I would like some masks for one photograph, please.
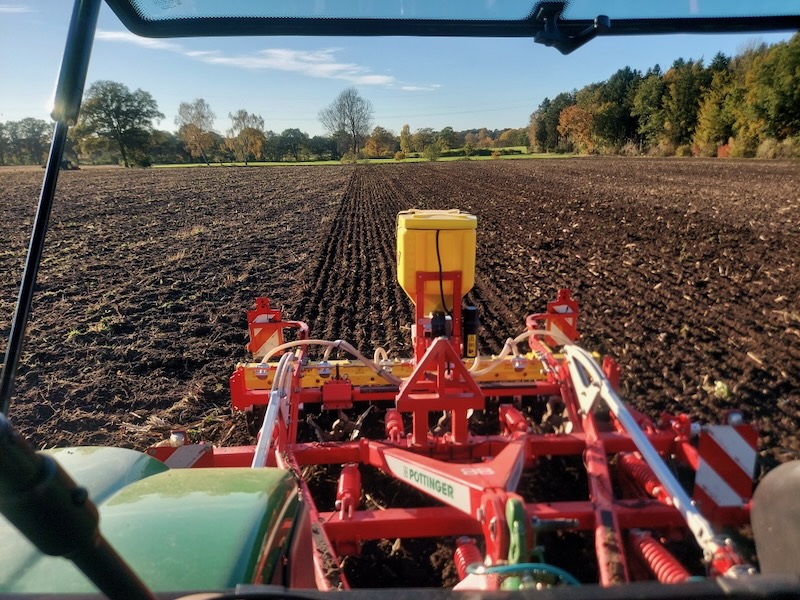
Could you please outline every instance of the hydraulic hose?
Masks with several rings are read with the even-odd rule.
[[[333,350],[339,349],[343,350],[357,359],[379,376],[394,385],[400,385],[403,380],[391,374],[390,370],[378,364],[380,360],[388,360],[388,353],[382,348],[376,348],[374,355],[374,360],[370,360],[348,342],[344,340],[303,339],[284,343],[270,350],[261,360],[258,366],[266,366],[269,360],[279,352],[293,348],[313,345],[326,347],[323,359],[327,361]],[[510,353],[519,357],[518,344],[533,335],[550,336],[560,345],[566,345],[571,343],[569,339],[558,331],[538,330],[526,330],[514,338],[508,338],[500,354],[494,358],[490,364],[480,369],[480,355],[476,356],[468,371],[475,377],[482,376],[491,372],[499,366]]]
[[[508,338],[505,343],[501,353],[493,359],[491,363],[481,369],[477,369],[481,359],[478,355],[469,369],[470,373],[475,377],[486,375],[498,367],[509,354],[520,355],[516,345],[533,335],[549,336],[556,340],[557,344],[564,346],[572,342],[564,335],[556,331],[538,330],[527,330],[514,338]]]
[[[281,358],[277,367],[270,394],[270,398],[264,420],[258,436],[258,440],[251,465],[252,468],[260,468],[266,466],[266,458],[272,438],[276,419],[278,415],[282,398],[288,394],[291,381],[291,364],[296,358],[294,354],[286,353]]]
[[[390,383],[394,385],[400,385],[403,381],[396,376],[392,375],[390,371],[371,360],[366,357],[349,343],[343,340],[332,341],[319,339],[309,339],[305,340],[298,340],[282,344],[269,351],[262,359],[258,366],[265,366],[269,360],[279,352],[295,347],[316,345],[327,347],[325,357],[329,356],[330,352],[335,349],[340,349],[345,351],[360,361],[371,370]]]
[[[467,567],[468,574],[485,575],[523,575],[526,573],[536,572],[559,577],[565,583],[569,585],[580,586],[580,581],[575,577],[566,571],[556,566],[545,563],[520,563],[516,564],[511,564],[491,566],[476,565],[471,565]]]

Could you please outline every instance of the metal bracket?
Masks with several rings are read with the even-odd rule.
[[[568,35],[559,30],[558,23],[567,3],[563,1],[546,1],[538,4],[534,10],[534,19],[543,23],[543,29],[535,34],[534,42],[555,48],[565,55],[570,53],[593,39],[598,35],[609,30],[611,26],[610,18],[605,15],[598,15],[590,26],[574,35]]]

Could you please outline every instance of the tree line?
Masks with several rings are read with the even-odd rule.
[[[353,88],[346,88],[331,104],[320,111],[318,118],[329,135],[312,136],[296,128],[289,128],[279,133],[266,129],[263,116],[241,109],[228,114],[231,126],[222,134],[214,130],[216,115],[207,101],[201,98],[180,103],[175,120],[176,132],[156,129],[153,122],[164,118],[151,94],[139,89],[132,91],[120,82],[96,81],[89,87],[83,101],[78,123],[70,131],[64,157],[74,163],[135,165],[195,163],[248,163],[254,161],[302,161],[368,158],[396,158],[418,153],[432,159],[465,147],[470,154],[484,149],[528,145],[526,128],[499,130],[478,129],[456,132],[451,126],[438,131],[423,127],[412,132],[406,124],[399,135],[373,123],[373,106]],[[53,127],[43,120],[27,118],[17,122],[0,123],[0,165],[39,164],[45,160]]]
[[[528,134],[532,147],[539,151],[673,155],[683,156],[800,157],[800,34],[795,34],[789,41],[771,45],[752,45],[733,58],[719,52],[706,66],[702,60],[678,59],[665,72],[657,65],[643,73],[628,67],[618,70],[608,80],[545,99],[530,117]]]
[[[465,130],[421,128],[413,131],[407,123],[398,134],[374,124],[374,107],[353,88],[347,88],[317,115],[328,135],[311,136],[295,127],[278,133],[267,129],[264,117],[243,109],[227,114],[231,125],[223,134],[213,130],[217,115],[203,98],[180,103],[175,121],[176,131],[157,130],[153,122],[165,118],[151,93],[111,81],[94,81],[85,94],[78,123],[70,131],[65,156],[74,163],[140,165],[163,163],[340,160],[367,157],[400,159],[417,154],[435,160],[441,156],[497,153],[507,147],[525,146],[540,152],[559,152],[762,157],[800,156],[800,34],[776,45],[753,45],[732,58],[719,53],[706,66],[702,60],[678,59],[665,72],[657,65],[643,73],[625,66],[606,80],[544,100],[531,115],[527,128],[497,130],[477,129]],[[0,165],[42,164],[49,146],[53,126],[37,118],[0,123]]]

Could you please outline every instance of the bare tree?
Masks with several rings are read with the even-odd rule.
[[[356,88],[350,87],[341,92],[332,104],[320,111],[318,118],[327,131],[333,135],[346,137],[349,149],[355,157],[358,153],[359,149],[364,140],[368,137],[372,126],[373,108],[369,101],[360,96]]]
[[[184,101],[179,105],[178,114],[174,120],[179,129],[179,134],[191,156],[196,157],[201,157],[208,166],[208,151],[212,148],[214,141],[212,133],[214,122],[216,116],[207,102],[203,98],[199,98],[190,103]]]

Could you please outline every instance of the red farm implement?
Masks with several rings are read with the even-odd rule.
[[[312,339],[304,323],[288,321],[262,297],[249,315],[252,362],[238,366],[231,379],[232,406],[247,413],[259,440],[254,446],[220,448],[202,444],[184,444],[185,437],[175,436],[171,445],[151,448],[148,453],[173,467],[278,467],[295,475],[312,527],[314,576],[320,589],[348,588],[347,574],[340,568],[345,557],[358,555],[366,540],[434,538],[449,546],[459,579],[456,589],[514,589],[590,580],[605,585],[651,579],[667,583],[685,581],[696,575],[730,575],[753,571],[725,533],[748,523],[758,432],[732,412],[724,425],[700,427],[683,415],[660,414],[655,420],[627,406],[617,395],[620,371],[612,357],[597,358],[577,345],[578,304],[564,289],[543,313],[527,316],[523,332],[507,341],[499,356],[483,357],[477,353],[477,309],[460,303],[474,282],[475,218],[459,211],[407,211],[398,215],[398,279],[416,306],[412,329],[413,357],[390,359],[380,347],[370,360],[346,342]],[[326,488],[304,476],[309,467],[323,468],[337,481]],[[375,502],[375,486],[401,489],[391,501]],[[572,470],[572,489],[565,489],[564,469]],[[349,354],[348,359],[332,359],[333,352]],[[323,348],[322,357],[310,358],[314,349]]]
[[[645,415],[619,399],[620,366],[578,347],[578,304],[565,289],[541,313],[528,316],[496,356],[480,356],[479,307],[463,305],[474,283],[477,220],[461,211],[402,211],[397,218],[397,279],[414,305],[410,357],[393,357],[378,347],[370,358],[344,340],[314,339],[305,323],[287,320],[262,297],[248,314],[251,362],[237,366],[230,380],[233,409],[245,412],[255,444],[225,448],[191,440],[188,431],[177,431],[145,452],[115,446],[35,449],[8,419],[36,289],[50,287],[41,304],[65,319],[58,278],[36,282],[71,127],[77,125],[103,2],[131,36],[193,41],[158,43],[184,59],[222,52],[202,49],[194,38],[283,36],[524,38],[568,54],[599,37],[796,31],[800,26],[797,2],[590,2],[550,0],[527,2],[326,2],[75,0],[51,111],[55,125],[0,375],[0,595],[16,598],[147,600],[174,598],[323,599],[333,593],[353,600],[383,596],[385,600],[532,597],[542,588],[541,598],[583,599],[800,598],[800,460],[791,460],[766,473],[753,493],[758,431],[733,410],[717,425],[702,425],[681,414]],[[315,145],[326,155],[352,137],[354,156],[373,116],[369,101],[341,111],[339,100],[319,114],[332,136]],[[47,359],[31,361],[26,380],[50,407],[72,406],[48,384],[56,376],[36,370],[64,357],[47,339]],[[380,562],[380,556],[419,559],[418,543],[436,548],[422,555],[437,564],[436,581],[415,579]],[[791,56],[764,46],[747,54],[785,88],[792,79]],[[99,188],[92,207],[121,205],[142,213],[156,201],[131,183],[131,202]],[[544,220],[589,208],[569,182],[596,174],[572,168],[569,176],[551,180],[567,188],[565,212],[536,214]],[[230,212],[235,234],[224,247],[254,238],[274,257],[290,240],[275,226],[275,238],[258,239]],[[257,219],[281,218],[268,199],[278,194],[254,186],[224,202],[246,197]],[[345,67],[315,57],[315,74],[339,78],[383,70],[368,64]],[[484,178],[477,172],[473,184],[483,202],[495,181],[510,188],[500,199],[528,195],[509,176]],[[647,115],[664,108],[648,82],[668,82],[655,71],[637,75]],[[297,185],[290,203],[316,212],[329,210],[316,192]],[[776,128],[755,120],[729,139],[741,147]],[[629,194],[662,195],[637,163]],[[684,183],[679,200],[660,199],[681,222],[680,207],[696,194]],[[728,229],[739,242],[761,237],[759,226]],[[768,290],[749,275],[729,278],[747,292]],[[104,245],[58,241],[61,251],[87,246],[94,261]],[[172,214],[187,195],[182,189],[164,188]],[[398,90],[399,78],[368,75],[367,80]],[[54,1],[37,13],[36,22],[60,15]],[[300,88],[274,88],[269,92],[294,100],[302,95]],[[83,348],[74,352],[80,378],[88,372]],[[143,144],[149,117],[129,128]],[[432,46],[407,45],[409,64]],[[712,63],[729,63],[738,74],[738,61],[719,54]],[[792,277],[791,265],[776,269],[771,278]],[[90,116],[84,132],[105,136]],[[226,185],[246,188],[231,168]],[[511,210],[500,200],[493,200],[492,215]],[[196,217],[188,202],[176,223]],[[420,198],[442,192],[435,180]],[[216,137],[203,116],[202,137]],[[768,190],[741,196],[751,203]],[[204,66],[240,63],[222,58]],[[104,310],[109,294],[90,311]],[[309,226],[304,235],[327,235]],[[786,127],[786,143],[798,133]],[[774,89],[758,78],[759,90]]]

